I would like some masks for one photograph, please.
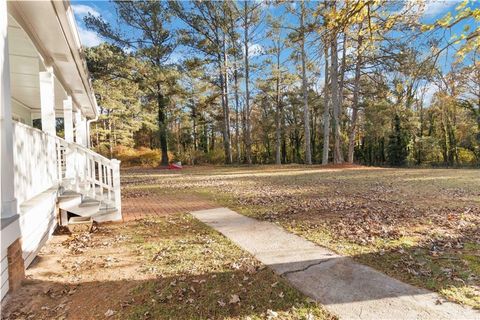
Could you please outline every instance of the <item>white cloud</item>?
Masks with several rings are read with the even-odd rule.
[[[258,44],[249,44],[249,46],[248,50],[249,56],[256,57],[254,56],[258,56],[264,53],[265,51],[262,45]]]
[[[79,34],[82,45],[86,47],[91,47],[99,45],[102,41],[101,39],[94,31],[88,30],[80,26],[79,25],[78,30]]]
[[[445,12],[448,9],[452,7],[457,5],[460,1],[461,0],[427,0],[426,3],[424,11],[424,17],[435,17],[440,14]]]
[[[74,13],[77,18],[78,24],[78,30],[80,38],[82,45],[86,47],[90,47],[99,45],[102,41],[100,37],[93,31],[86,29],[82,20],[82,18],[88,15],[89,13],[95,17],[99,17],[100,13],[97,10],[90,6],[81,4],[73,4],[72,7]]]
[[[423,89],[424,90],[425,90],[423,97],[423,100],[426,106],[429,106],[431,103],[433,99],[434,94],[439,90],[438,86],[432,83],[427,83]]]
[[[74,5],[72,5],[73,10],[75,15],[80,16],[78,17],[83,17],[87,15],[89,13],[96,17],[100,17],[100,13],[98,11],[91,7],[87,5],[77,4]]]
[[[404,0],[403,4],[399,10],[399,15],[409,14],[416,13],[420,13],[423,18],[439,18],[443,16],[448,10],[455,6],[459,4],[462,0]]]

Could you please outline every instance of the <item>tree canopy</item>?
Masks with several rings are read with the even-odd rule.
[[[462,1],[436,17],[429,16],[431,2],[372,0],[324,1],[230,1],[173,1],[167,2],[137,1],[131,2],[115,1],[111,4],[115,18],[90,14],[83,19],[86,26],[97,33],[106,42],[85,50],[102,116],[93,131],[94,146],[103,153],[114,156],[121,147],[159,149],[163,166],[174,160],[192,164],[205,163],[306,163],[360,163],[372,165],[480,165],[480,9],[477,2]]]

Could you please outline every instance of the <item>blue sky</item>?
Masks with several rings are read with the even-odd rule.
[[[103,41],[95,32],[86,29],[83,19],[88,12],[96,16],[100,16],[115,27],[122,29],[122,25],[118,25],[115,14],[115,6],[109,1],[71,1],[79,29],[80,37],[83,45],[88,47],[97,45]],[[423,16],[422,17],[422,22],[427,23],[432,23],[449,12],[454,14],[455,8],[461,1],[459,0],[427,0]],[[252,43],[258,50],[269,45],[268,40],[263,39],[264,30],[260,27],[259,34],[259,39],[256,43]],[[452,50],[443,59],[442,69],[449,69],[449,65],[454,59]],[[427,93],[426,99],[428,104],[436,88],[431,88]],[[459,32],[464,28],[465,24],[461,23],[454,28],[452,32]],[[292,16],[287,16],[286,23],[293,24],[298,24]],[[281,10],[268,8],[273,16],[281,14]],[[309,53],[313,56],[317,54],[314,50],[317,50],[316,46],[312,46]],[[180,57],[185,54],[178,52],[174,54],[173,58]],[[282,59],[285,60],[292,51],[287,51]],[[407,1],[416,3],[418,0],[404,0]],[[473,5],[476,7],[480,6],[478,2]],[[175,27],[179,25],[177,22],[174,22]],[[295,67],[290,64],[290,68]],[[297,5],[293,2],[292,6]]]
[[[100,15],[107,21],[114,25],[116,24],[115,13],[115,6],[109,1],[80,1],[76,0],[71,2],[79,28],[81,39],[84,46],[94,46],[99,44],[102,40],[93,32],[86,29],[82,18],[89,12],[96,16]],[[427,23],[432,22],[441,17],[449,11],[454,12],[454,8],[462,1],[459,0],[427,0],[426,7],[422,20]],[[274,14],[276,13],[273,9],[271,12]],[[415,0],[405,0],[408,1],[417,1]]]

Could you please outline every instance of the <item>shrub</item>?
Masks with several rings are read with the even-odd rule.
[[[223,149],[217,148],[206,153],[200,150],[191,150],[180,152],[175,153],[174,157],[172,158],[174,162],[180,162],[183,164],[193,165],[210,164],[223,164],[225,159],[224,157],[224,153]]]
[[[462,148],[460,147],[456,150],[458,150],[458,163],[461,165],[471,165],[476,164],[477,158],[476,160],[476,156],[474,152],[468,149]]]
[[[148,167],[154,167],[158,166],[161,162],[161,154],[160,150],[156,149],[152,149],[143,147],[136,149],[128,147],[122,146],[118,146],[114,148],[114,157],[121,161],[123,167],[139,166]]]

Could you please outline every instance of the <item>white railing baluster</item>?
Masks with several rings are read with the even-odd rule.
[[[61,150],[61,146],[59,141],[56,141],[55,143],[56,151],[57,163],[58,177],[59,185],[62,181],[62,167]]]
[[[120,161],[115,159],[112,159],[110,163],[111,163],[112,171],[113,175],[112,180],[114,195],[115,207],[121,217],[121,196],[120,175]]]
[[[112,181],[112,177],[111,168],[107,168],[107,184],[108,196],[108,200],[111,200],[112,194],[111,196],[112,187],[111,185]]]
[[[103,165],[100,160],[98,163],[98,166],[99,170],[98,171],[99,175],[98,182],[99,180],[100,190],[100,197],[104,198],[103,197]]]
[[[95,187],[94,178],[93,178],[95,173],[94,162],[92,158],[89,158],[90,174],[89,176],[91,189],[91,195],[94,199],[95,195],[95,191],[96,189]]]
[[[116,209],[121,215],[120,168],[120,161],[106,158],[83,146],[66,141],[62,138],[51,135],[32,127],[13,121],[14,153],[14,159],[16,168],[15,175],[15,193],[19,203],[31,198],[57,183],[61,183],[66,187],[63,183],[67,178],[71,183],[69,187],[80,193],[91,195],[95,199],[113,201]],[[31,156],[25,157],[28,152]]]

